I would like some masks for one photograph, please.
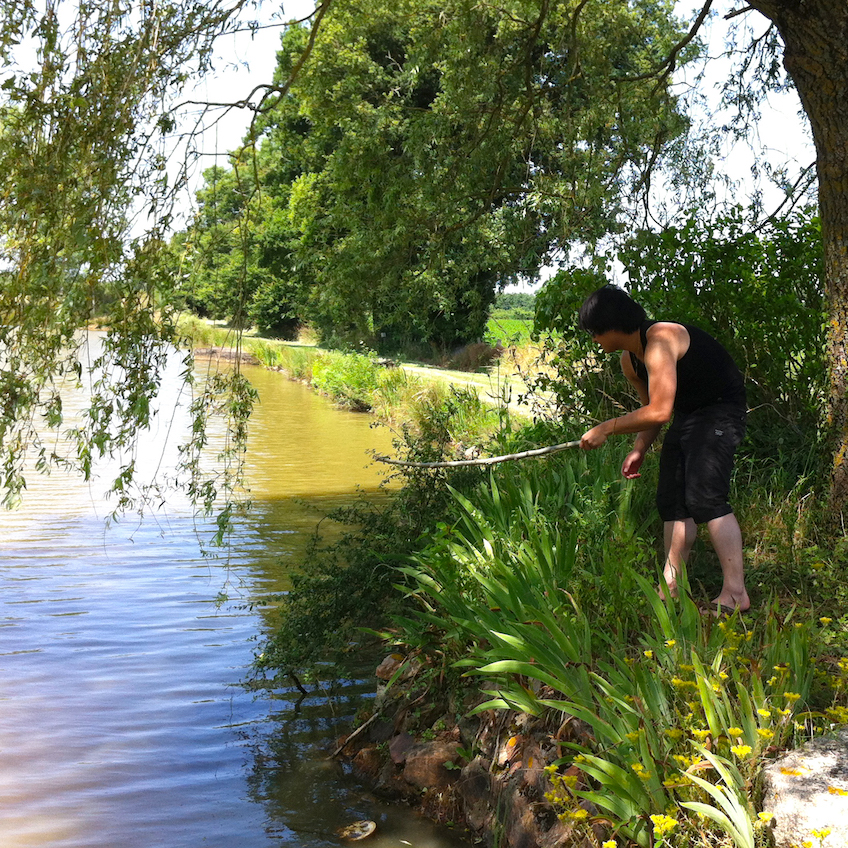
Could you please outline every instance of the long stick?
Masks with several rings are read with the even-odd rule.
[[[579,446],[581,440],[577,440],[542,448],[534,449],[512,454],[477,459],[442,462],[414,462],[395,460],[384,457],[376,457],[377,461],[397,466],[417,468],[438,468],[472,466],[483,466],[508,461],[546,455]]]

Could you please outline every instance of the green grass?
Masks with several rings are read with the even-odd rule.
[[[499,340],[503,346],[519,346],[528,343],[533,326],[532,320],[500,316],[496,313],[488,320],[485,339],[492,345]]]

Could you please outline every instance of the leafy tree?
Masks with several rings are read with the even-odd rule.
[[[737,208],[708,220],[689,219],[685,224],[660,231],[640,230],[626,241],[615,257],[628,269],[631,292],[653,318],[692,322],[715,334],[728,347],[745,375],[751,414],[747,448],[761,461],[809,456],[809,446],[818,442],[821,406],[827,390],[823,269],[820,222],[806,210],[769,222],[753,233],[744,210]],[[594,383],[602,376],[572,367],[575,361],[594,361],[594,346],[576,328],[575,315],[584,297],[604,282],[604,269],[563,272],[552,280],[537,297],[536,330],[551,330],[564,335],[566,342],[561,361],[563,378],[546,386],[560,391],[564,403],[578,402],[575,413],[590,413],[599,393]],[[619,401],[625,388],[622,380],[611,394]]]
[[[615,73],[637,75],[656,64],[682,36],[669,3],[641,2],[576,3],[571,0],[516,0],[497,6],[449,0],[356,0],[321,4],[329,10],[318,32],[289,31],[284,38],[276,84],[289,78],[299,56],[310,45],[309,59],[285,94],[270,92],[256,128],[263,138],[257,154],[263,190],[272,196],[274,219],[263,239],[273,249],[277,237],[284,248],[268,264],[279,276],[294,275],[308,316],[330,340],[364,339],[381,348],[425,342],[441,351],[482,335],[496,289],[522,275],[534,275],[553,247],[574,239],[595,239],[615,226],[625,193],[641,189],[640,173],[686,124],[665,84],[650,80],[609,84]]]
[[[6,504],[16,503],[25,485],[24,470],[30,449],[42,471],[56,465],[73,465],[88,475],[98,454],[127,452],[126,464],[113,484],[121,507],[131,504],[133,468],[131,447],[136,431],[149,423],[165,358],[178,338],[174,323],[175,268],[164,238],[170,223],[175,184],[167,169],[167,139],[176,129],[170,106],[173,96],[192,73],[204,72],[214,36],[231,26],[244,1],[210,5],[199,0],[109,3],[48,1],[44,3],[8,2],[0,19],[0,57],[4,72],[0,90],[0,333],[0,460]],[[42,424],[59,432],[70,425],[64,419],[60,389],[63,383],[82,385],[83,377],[91,398],[81,424],[70,430],[71,450],[62,450],[55,439],[40,436]],[[99,315],[109,329],[89,374],[81,366],[82,328]],[[207,386],[209,391],[234,392],[247,402],[250,393],[236,374],[230,382]],[[209,396],[195,408],[196,445],[202,442],[203,419],[216,404]],[[209,503],[216,487],[194,478],[193,494]]]

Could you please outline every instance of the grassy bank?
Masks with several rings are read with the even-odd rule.
[[[688,567],[687,587],[678,601],[663,603],[656,592],[661,563],[661,525],[653,509],[656,455],[646,460],[641,481],[623,481],[618,466],[628,443],[621,437],[592,453],[574,452],[491,468],[403,472],[398,494],[380,508],[364,503],[345,512],[351,531],[332,547],[317,543],[289,595],[280,599],[278,627],[264,646],[256,667],[270,677],[321,668],[359,648],[363,626],[380,633],[383,642],[417,659],[426,680],[457,687],[477,686],[490,693],[485,708],[575,716],[590,726],[593,743],[562,745],[559,758],[549,765],[549,801],[560,817],[589,832],[595,822],[609,827],[616,848],[731,846],[753,848],[770,844],[768,816],[761,816],[761,767],[777,754],[848,721],[848,592],[843,579],[848,553],[846,542],[818,534],[816,481],[821,467],[815,450],[763,453],[753,441],[742,446],[734,481],[733,501],[744,533],[746,567],[753,608],[748,614],[719,621],[699,612],[720,586],[720,569],[708,542],[699,540]],[[280,350],[247,340],[244,346],[271,367],[281,367],[344,403],[374,409],[397,425],[397,451],[410,458],[430,461],[455,456],[458,446],[475,443],[492,455],[569,440],[581,428],[580,416],[561,422],[519,422],[477,408],[470,392],[423,387],[363,356]]]

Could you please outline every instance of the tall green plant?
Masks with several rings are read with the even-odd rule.
[[[590,800],[621,834],[648,848],[669,810],[688,804],[714,803],[716,823],[732,822],[737,838],[746,839],[751,826],[751,789],[765,751],[789,745],[803,724],[795,722],[799,711],[810,704],[816,662],[810,625],[769,606],[754,627],[737,615],[719,621],[701,614],[689,594],[685,573],[681,574],[679,599],[662,601],[652,581],[629,565],[626,536],[607,540],[608,553],[586,552],[579,519],[573,516],[576,486],[568,485],[558,492],[565,510],[547,515],[543,493],[549,474],[518,480],[492,478],[486,487],[456,498],[461,519],[444,528],[412,564],[401,569],[422,607],[418,618],[428,629],[449,634],[458,667],[494,683],[479,710],[509,708],[537,715],[552,709],[581,719],[592,729],[592,742],[564,744],[562,762],[577,765],[585,778],[581,787],[556,776],[551,799],[567,816],[585,816],[576,803]],[[618,556],[614,579],[632,587],[627,605],[643,612],[629,621],[623,607],[607,609],[605,587],[613,582],[600,561],[614,549]],[[734,806],[741,786],[749,795],[742,807]],[[707,744],[719,767],[696,746]],[[723,788],[709,778],[714,773],[724,780]],[[578,468],[586,457],[573,460]]]

